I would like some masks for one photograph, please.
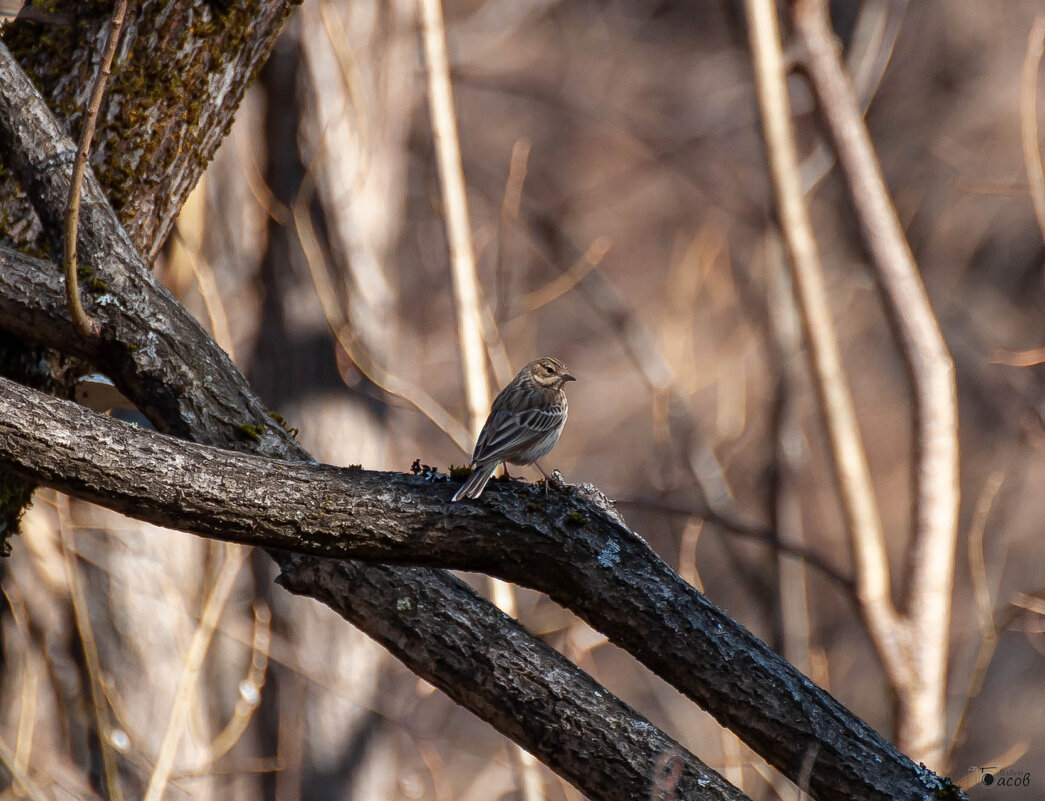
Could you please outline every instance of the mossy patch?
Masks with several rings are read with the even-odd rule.
[[[201,3],[166,0],[143,0],[130,6],[99,117],[91,161],[92,168],[124,223],[134,217],[132,205],[146,184],[142,176],[153,176],[152,184],[180,171],[178,164],[192,163],[202,172],[221,138],[201,135],[212,127],[205,118],[222,115],[241,101],[241,91],[219,98],[222,109],[212,99],[214,81],[230,69],[255,72],[268,54],[258,46],[258,30],[275,31],[294,3],[289,0],[275,4],[259,0]],[[92,82],[113,7],[113,0],[35,0],[34,5],[69,19],[72,24],[60,25],[21,19],[6,26],[1,37],[29,75],[53,111],[65,122],[72,138],[78,135],[84,112],[84,98]],[[151,210],[142,230],[147,230],[161,210]],[[232,86],[242,91],[248,82],[237,79]],[[171,196],[165,201],[178,205],[184,198]],[[276,39],[265,37],[264,44],[271,45]]]
[[[256,443],[260,442],[260,438],[264,434],[265,430],[264,426],[249,423],[245,423],[237,426],[237,434],[241,439],[250,441]]]
[[[474,471],[470,465],[449,465],[449,472],[450,478],[454,481],[462,482],[471,476]]]

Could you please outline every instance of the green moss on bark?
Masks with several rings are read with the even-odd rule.
[[[156,252],[180,206],[216,150],[252,76],[266,58],[282,21],[294,3],[289,0],[250,0],[224,6],[199,0],[145,0],[130,6],[99,117],[91,157],[91,165],[137,247],[147,258]],[[71,25],[54,25],[20,20],[5,27],[3,38],[55,113],[66,122],[71,136],[77,136],[94,75],[93,67],[105,43],[112,1],[48,0],[51,10],[72,20]]]
[[[99,117],[91,155],[92,168],[139,251],[149,262],[162,244],[182,204],[217,149],[248,84],[264,61],[294,0],[246,0],[225,5],[204,0],[141,0],[130,5]],[[1,36],[73,139],[77,138],[113,7],[113,0],[33,0],[34,5],[70,21],[66,26],[20,19],[5,26]],[[70,384],[60,377],[75,372],[46,351],[27,347],[13,338],[0,336],[0,374],[47,391],[63,394]],[[60,237],[46,235],[16,182],[4,174],[0,178],[0,236],[27,252],[46,253]],[[0,552],[6,548],[7,536],[14,531],[34,488],[10,477],[0,475]],[[92,292],[106,289],[88,276],[84,286]],[[260,436],[259,431],[243,430],[247,438]]]

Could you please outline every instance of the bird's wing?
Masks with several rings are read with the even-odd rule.
[[[503,409],[492,411],[479,436],[473,455],[473,462],[502,461],[561,426],[565,418],[565,408],[562,404],[545,408],[531,408],[517,414]]]

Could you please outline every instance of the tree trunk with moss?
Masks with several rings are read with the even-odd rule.
[[[94,136],[90,164],[136,248],[150,264],[164,243],[185,200],[216,151],[250,82],[268,55],[294,2],[287,0],[255,0],[235,3],[148,0],[130,4]],[[46,4],[54,23],[20,19],[4,27],[3,39],[70,135],[77,137],[109,26],[113,2],[58,1]],[[31,255],[58,257],[62,247],[56,233],[62,228],[40,220],[9,167],[10,154],[0,153],[0,235]],[[34,387],[68,397],[79,367],[55,352],[5,335],[0,340],[0,374]],[[33,487],[18,479],[0,473],[0,551],[15,528]]]
[[[147,261],[152,261],[165,241],[184,202],[219,146],[248,85],[266,59],[293,3],[288,0],[257,0],[235,3],[148,0],[130,5],[100,113],[89,162],[136,247]],[[67,124],[70,135],[76,138],[95,75],[96,63],[108,30],[112,3],[63,0],[50,9],[71,21],[66,25],[18,20],[6,28],[2,37],[57,116]],[[4,232],[40,246],[40,226],[27,227],[27,207],[8,175],[0,189],[0,211]]]

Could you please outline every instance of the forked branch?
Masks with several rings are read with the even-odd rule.
[[[954,366],[888,190],[848,74],[841,59],[839,43],[831,27],[826,0],[795,0],[793,7],[795,25],[805,50],[804,65],[828,128],[891,323],[910,376],[914,407],[913,436],[915,445],[913,530],[906,550],[908,571],[903,596],[903,610],[911,641],[908,676],[891,676],[899,699],[898,742],[916,760],[941,768],[945,749],[947,667],[959,497],[959,468],[957,394]]]

